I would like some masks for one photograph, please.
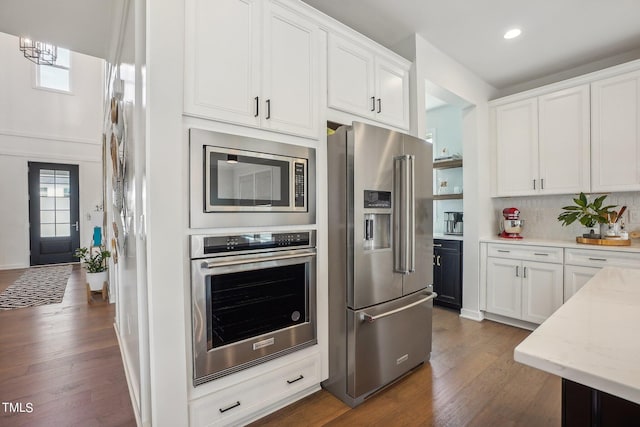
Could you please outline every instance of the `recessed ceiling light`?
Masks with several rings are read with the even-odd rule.
[[[514,28],[509,30],[503,35],[504,39],[512,39],[518,37],[520,34],[521,36],[521,30],[518,28]]]

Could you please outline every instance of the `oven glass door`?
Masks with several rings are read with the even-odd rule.
[[[207,299],[209,303],[208,350],[306,322],[308,322],[307,281],[308,274],[306,263],[213,275],[207,277]]]
[[[286,210],[292,206],[292,193],[293,159],[283,156],[274,155],[214,147],[206,147],[205,168],[205,184],[206,212],[233,210],[244,210],[237,207],[251,210]]]

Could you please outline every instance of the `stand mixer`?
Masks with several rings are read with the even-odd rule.
[[[524,224],[524,220],[520,219],[520,211],[516,208],[512,207],[503,209],[502,214],[504,218],[500,223],[500,232],[499,237],[503,238],[512,239],[520,239],[524,238],[518,233],[521,233]]]

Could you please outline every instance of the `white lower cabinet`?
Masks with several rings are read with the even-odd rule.
[[[601,269],[598,267],[591,267],[571,265],[566,265],[564,269],[564,303],[570,298]]]
[[[640,269],[640,253],[628,251],[624,251],[587,249],[566,248],[565,253],[564,294],[564,300],[565,302],[572,296],[592,277],[602,268],[607,266]]]
[[[189,403],[190,426],[195,427],[226,425],[240,425],[267,414],[266,408],[281,403],[285,405],[293,402],[292,397],[319,384],[321,379],[320,364],[320,354],[310,356],[259,375],[250,378],[210,394],[194,400]]]
[[[486,312],[539,324],[551,315],[563,302],[563,278],[562,249],[555,248],[533,247],[501,245],[489,245],[488,253],[500,256],[488,256],[487,261],[487,285]],[[532,261],[532,259],[544,258],[548,262]]]

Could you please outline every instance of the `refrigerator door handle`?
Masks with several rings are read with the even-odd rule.
[[[408,226],[406,230],[406,235],[405,237],[408,243],[409,255],[409,260],[408,271],[411,273],[415,272],[415,209],[415,179],[414,166],[415,156],[411,155],[407,155],[408,163],[408,173],[409,193],[407,211],[408,209]]]
[[[365,321],[371,323],[382,318],[390,316],[397,313],[408,309],[434,299],[438,296],[436,292],[431,292],[429,296],[426,297],[402,307],[392,310],[376,315],[371,315],[364,312],[360,314],[361,321]]]
[[[394,158],[394,192],[396,196],[394,203],[394,230],[397,230],[394,234],[394,270],[400,273],[409,274],[408,261],[409,252],[408,229],[409,214],[408,203],[408,187],[409,175],[407,171],[407,156],[398,156]]]

